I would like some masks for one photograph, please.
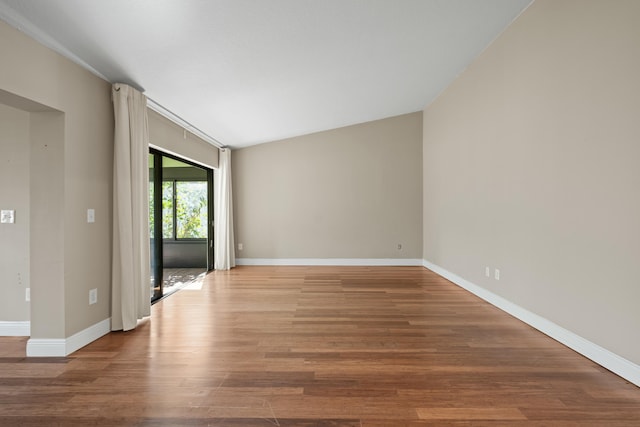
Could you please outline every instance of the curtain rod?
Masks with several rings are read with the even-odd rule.
[[[147,106],[154,111],[188,131],[219,149],[223,150],[227,147],[215,139],[199,129],[181,117],[166,108],[151,98],[147,98]]]

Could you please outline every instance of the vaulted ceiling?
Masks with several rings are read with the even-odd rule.
[[[0,0],[0,18],[111,82],[124,82],[142,89],[158,108],[167,110],[221,143],[235,148],[418,111],[435,99],[529,4],[532,0],[28,0]]]

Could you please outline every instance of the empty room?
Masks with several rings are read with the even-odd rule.
[[[629,0],[0,0],[0,321],[0,426],[315,426],[352,427],[413,426],[640,426],[640,172],[640,1]]]

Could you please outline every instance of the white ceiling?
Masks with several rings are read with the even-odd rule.
[[[422,110],[493,40],[527,7],[530,0],[15,0],[0,0],[0,18],[112,82],[125,82],[144,90],[148,97],[221,143],[236,148]]]

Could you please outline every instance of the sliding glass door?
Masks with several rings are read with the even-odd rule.
[[[152,276],[151,291],[152,301],[157,300],[178,289],[189,281],[213,268],[213,202],[213,171],[152,149],[149,156],[150,177],[149,194],[150,201],[151,261]]]

